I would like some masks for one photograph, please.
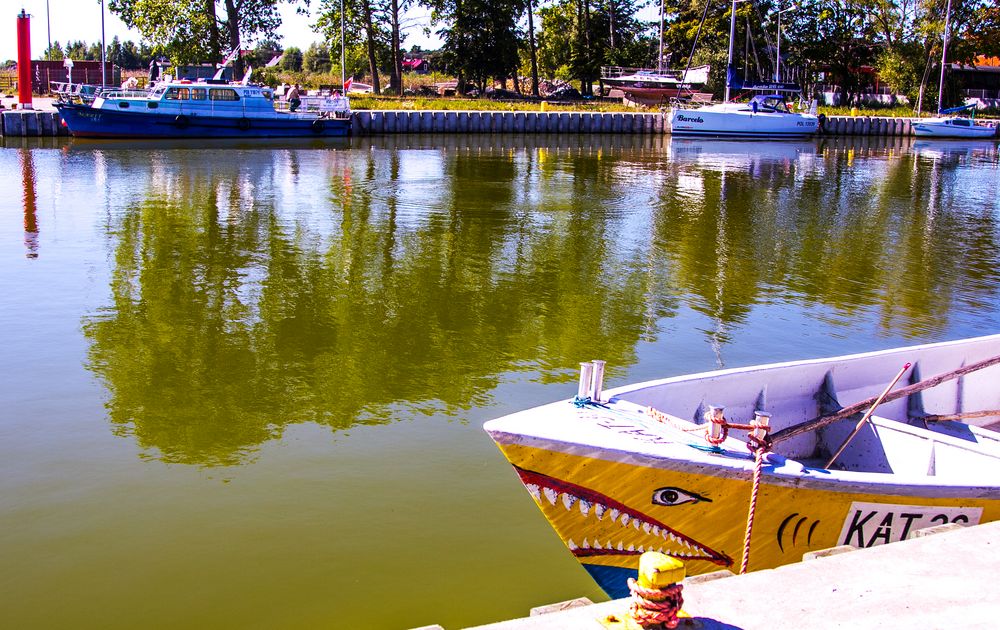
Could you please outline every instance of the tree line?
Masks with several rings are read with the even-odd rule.
[[[671,67],[712,64],[712,89],[721,90],[725,77],[731,1],[721,0],[536,0],[110,0],[107,7],[149,42],[137,47],[129,42],[109,46],[109,59],[129,68],[146,55],[163,54],[177,64],[217,60],[236,47],[264,52],[283,52],[276,40],[282,2],[308,12],[320,40],[306,51],[288,50],[319,69],[340,69],[342,23],[345,42],[346,75],[368,75],[377,92],[402,93],[402,66],[408,10],[419,6],[430,10],[432,29],[443,41],[438,59],[446,72],[483,93],[488,85],[512,83],[537,96],[540,78],[578,81],[583,95],[592,94],[602,66]],[[754,0],[737,4],[736,67],[748,78],[773,78],[780,40],[782,79],[799,81],[806,88],[822,83],[837,85],[847,102],[876,77],[894,92],[917,99],[937,90],[933,78],[939,67],[947,0],[805,0],[798,6],[790,0]],[[1000,8],[994,0],[951,0],[948,62],[970,63],[979,55],[1000,56]],[[661,31],[664,56],[659,58]]]

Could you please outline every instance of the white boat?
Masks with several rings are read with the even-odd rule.
[[[965,105],[954,108],[942,110],[941,103],[943,99],[948,39],[949,39],[951,0],[947,2],[944,31],[943,33],[941,67],[938,95],[938,116],[931,118],[912,121],[912,126],[915,136],[927,138],[988,138],[996,136],[997,130],[995,126],[984,124],[977,124],[974,118],[975,106]],[[968,117],[950,116],[943,114],[955,114],[967,110],[971,111],[972,115]]]
[[[710,66],[705,65],[685,70],[677,70],[629,69],[613,67],[603,67],[601,82],[607,86],[621,90],[629,100],[646,105],[657,105],[665,103],[675,98],[711,98],[711,94],[704,94],[698,91],[707,82]]]
[[[679,136],[748,137],[800,137],[812,135],[818,130],[818,116],[791,112],[784,96],[780,94],[755,95],[748,103],[725,102],[692,109],[673,107],[667,114],[671,134]]]
[[[730,102],[730,93],[734,83],[735,72],[733,64],[736,11],[736,0],[732,4],[726,88],[723,103],[689,109],[674,105],[666,115],[670,133],[676,135],[703,136],[778,137],[801,137],[815,134],[819,127],[819,121],[817,115],[792,112],[788,107],[785,97],[776,93],[756,96],[747,104]],[[757,90],[797,90],[797,87],[775,82],[744,87]]]
[[[690,575],[718,570],[761,570],[799,561],[803,553],[843,545],[866,547],[903,540],[918,529],[949,523],[972,525],[1000,519],[1000,434],[994,432],[1000,421],[1000,335],[845,356],[724,370],[646,382],[603,391],[603,362],[583,363],[576,397],[491,420],[484,426],[567,548],[612,597],[624,596],[644,551],[658,551],[683,560]]]
[[[912,122],[912,126],[915,136],[925,138],[971,138],[986,139],[996,137],[997,133],[997,126],[985,123],[977,123],[973,115],[969,117],[953,116],[940,116],[924,119],[917,119]],[[941,111],[942,114],[953,113],[969,109],[970,105]]]

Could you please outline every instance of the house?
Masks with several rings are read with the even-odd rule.
[[[402,67],[404,72],[413,72],[419,74],[428,74],[431,70],[431,65],[428,59],[416,57],[406,58],[402,61]]]

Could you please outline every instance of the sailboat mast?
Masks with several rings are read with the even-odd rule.
[[[727,68],[726,81],[724,97],[724,101],[727,102],[730,100],[730,85],[732,76],[735,71],[733,66],[734,44],[736,21],[736,6],[737,0],[732,0],[731,17]]]
[[[938,114],[941,114],[943,99],[943,89],[946,64],[946,54],[949,35],[950,10],[951,0],[948,0],[947,4],[943,40],[942,55],[940,79],[939,83],[938,106]]]
[[[658,73],[662,74],[663,70],[663,33],[664,11],[664,0],[661,0],[660,4],[659,23],[659,44],[657,68]]]

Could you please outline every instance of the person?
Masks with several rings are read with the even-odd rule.
[[[287,99],[289,104],[289,112],[295,112],[301,103],[299,88],[299,84],[294,84],[289,91],[287,95]]]

